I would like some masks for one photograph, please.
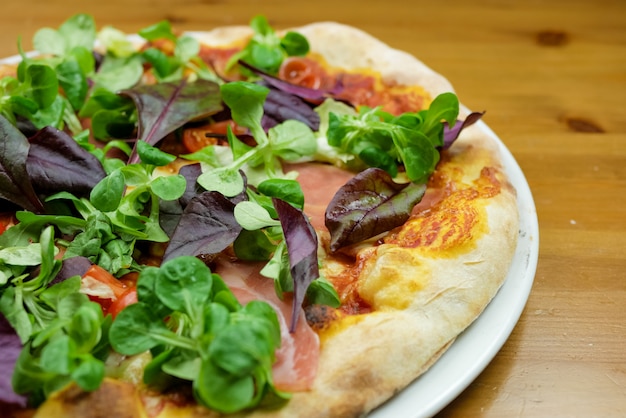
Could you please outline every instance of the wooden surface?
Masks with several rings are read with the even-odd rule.
[[[25,49],[30,49],[33,32],[42,25],[55,27],[72,14],[85,11],[94,15],[100,26],[111,24],[129,33],[167,17],[180,29],[201,30],[224,24],[246,24],[253,14],[264,13],[276,27],[285,27],[321,20],[335,20],[359,27],[395,47],[410,52],[450,79],[463,103],[475,110],[488,110],[484,121],[500,136],[522,167],[534,195],[540,226],[540,255],[534,287],[524,313],[506,345],[478,379],[441,413],[440,417],[592,417],[626,417],[626,2],[619,0],[500,1],[490,0],[436,2],[415,0],[355,1],[325,1],[110,0],[102,1],[48,0],[4,0],[0,15],[0,56],[16,54],[16,40],[20,34]]]

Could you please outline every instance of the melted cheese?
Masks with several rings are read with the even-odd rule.
[[[369,303],[375,311],[398,310],[406,309],[415,298],[415,294],[425,287],[430,277],[429,269],[419,260],[415,253],[404,249],[392,246],[380,246],[375,254],[371,257],[369,265],[364,269],[359,281],[358,290],[362,298]]]

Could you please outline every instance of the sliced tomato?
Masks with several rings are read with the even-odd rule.
[[[174,55],[175,50],[176,46],[175,42],[169,39],[162,38],[160,39],[155,39],[150,42],[150,46],[158,49],[165,54],[170,56]]]
[[[105,315],[107,314],[111,304],[125,294],[130,286],[114,277],[110,272],[99,266],[94,264],[87,271],[82,277],[82,291],[87,294],[90,299],[100,304]]]
[[[316,89],[321,87],[323,75],[322,70],[318,65],[309,59],[296,57],[290,57],[284,61],[279,70],[278,77],[291,83],[305,87]]]
[[[1,234],[9,227],[15,224],[15,219],[13,214],[11,213],[0,213],[0,234]]]
[[[98,282],[93,292],[97,294],[88,294],[90,299],[100,304],[104,314],[111,314],[114,319],[120,311],[130,304],[137,302],[137,293],[136,284],[139,273],[133,272],[129,273],[118,279],[106,270],[98,265],[92,265],[83,276],[83,284],[87,281],[93,281]],[[104,284],[107,288],[97,287]],[[101,292],[101,296],[96,295]]]
[[[136,286],[128,288],[125,293],[110,304],[107,310],[108,313],[112,315],[113,319],[117,318],[116,317],[125,307],[138,301],[137,296],[137,290]]]
[[[119,281],[123,283],[125,286],[130,287],[135,287],[138,279],[139,273],[137,272],[129,272],[120,278]]]
[[[226,80],[233,81],[242,79],[242,76],[237,69],[236,65],[231,66],[227,71],[227,65],[234,54],[238,53],[241,49],[237,47],[227,48],[215,48],[202,44],[198,56],[221,77]]]
[[[226,135],[229,126],[235,135],[242,135],[246,133],[245,129],[235,124],[234,120],[225,120],[204,125],[186,128],[183,133],[183,144],[189,152],[196,152],[203,148],[210,145],[214,145],[218,143],[218,141],[215,137],[207,136],[207,134],[213,134]]]
[[[127,287],[123,282],[119,280],[115,277],[109,272],[103,268],[95,264],[93,264],[87,271],[83,276],[83,280],[88,277],[99,282],[108,286],[111,290],[115,298],[119,297],[126,291]]]

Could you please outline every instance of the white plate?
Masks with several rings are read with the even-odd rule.
[[[433,416],[456,398],[486,367],[507,340],[519,318],[527,301],[533,282],[537,265],[539,241],[538,221],[531,191],[521,169],[510,152],[492,130],[480,120],[477,125],[486,133],[494,138],[499,145],[505,168],[511,182],[517,191],[520,226],[516,251],[505,282],[491,302],[482,313],[456,340],[452,345],[432,367],[415,381],[385,404],[372,412],[368,418],[417,418]]]

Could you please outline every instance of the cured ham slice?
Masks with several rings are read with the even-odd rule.
[[[281,346],[276,353],[276,361],[273,367],[274,383],[278,390],[293,391],[303,391],[311,388],[317,372],[319,353],[319,339],[317,335],[309,326],[304,318],[304,314],[300,315],[295,333],[289,333],[289,325],[291,321],[292,301],[290,297],[280,300],[275,293],[273,280],[259,275],[263,264],[234,262],[223,257],[217,260],[215,272],[220,275],[240,302],[244,305],[253,300],[262,300],[268,303],[276,310],[281,328]]]
[[[224,256],[217,258],[215,272],[219,274],[242,304],[255,300],[263,300],[270,304],[277,312],[281,328],[282,343],[276,354],[277,359],[273,367],[274,384],[280,390],[291,391],[303,391],[311,388],[317,372],[320,344],[318,336],[306,322],[305,316],[301,311],[295,333],[288,332],[292,316],[292,300],[290,295],[286,295],[284,300],[279,299],[275,291],[273,280],[264,277],[259,273],[264,264],[233,261]],[[305,205],[304,210],[314,228],[319,231],[326,230],[324,220],[326,208],[337,190],[351,178],[352,174],[334,166],[316,163],[306,163],[286,167],[286,171],[295,170],[299,172],[298,178],[305,196]]]
[[[312,225],[317,231],[326,230],[325,223],[325,212],[328,205],[337,191],[349,180],[355,175],[343,169],[328,164],[312,163],[305,163],[294,166],[287,166],[285,171],[296,170],[299,174],[297,179],[301,186],[305,197],[305,202],[304,211],[309,217]]]

